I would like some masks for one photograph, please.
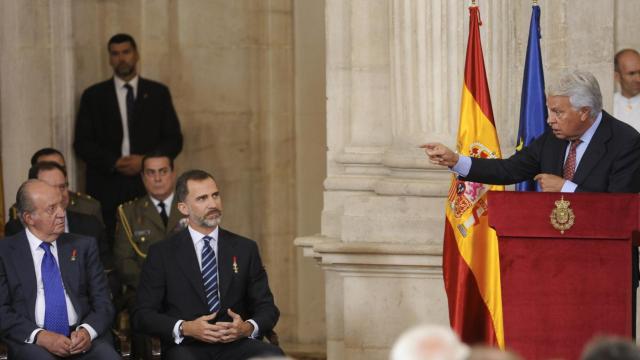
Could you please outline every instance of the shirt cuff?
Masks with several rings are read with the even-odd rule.
[[[561,189],[561,192],[566,193],[574,193],[578,185],[568,180],[566,180],[563,185]]]
[[[250,338],[256,339],[258,336],[259,332],[259,328],[256,322],[252,319],[248,319],[247,322],[249,322],[253,325],[254,329],[251,335],[250,334]]]
[[[472,163],[471,158],[467,156],[461,155],[459,155],[459,159],[457,163],[452,167],[450,169],[454,172],[463,177],[465,177],[469,174]]]
[[[94,328],[92,328],[89,324],[85,323],[83,323],[76,328],[76,332],[77,330],[78,332],[79,328],[84,328],[89,334],[92,342],[94,340],[98,337],[98,335]]]
[[[183,335],[182,337],[179,330],[180,326],[184,321],[185,320],[178,320],[174,326],[173,331],[173,336],[175,344],[180,344],[184,339]]]
[[[32,344],[36,343],[35,342],[36,334],[45,329],[40,328],[36,328],[31,334],[30,337],[25,340],[25,343]]]

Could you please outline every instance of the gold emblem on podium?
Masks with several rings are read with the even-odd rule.
[[[552,226],[562,234],[564,234],[564,231],[570,229],[574,224],[575,216],[572,209],[569,207],[571,202],[564,200],[563,195],[560,200],[555,201],[556,207],[552,211],[550,215],[550,221]]]

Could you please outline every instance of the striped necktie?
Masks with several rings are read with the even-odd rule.
[[[210,241],[213,240],[211,236],[206,236],[203,238],[204,244],[202,251],[202,274],[204,287],[209,309],[212,313],[220,310],[220,303],[218,293],[218,287],[217,264],[215,253],[211,247]]]

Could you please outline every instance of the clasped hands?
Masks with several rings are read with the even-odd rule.
[[[72,332],[69,337],[57,333],[44,330],[40,331],[37,335],[37,339],[36,344],[43,347],[48,351],[53,354],[60,357],[66,357],[88,351],[91,347],[91,338],[89,332],[81,327],[77,330]]]
[[[142,164],[142,155],[135,155],[124,156],[118,159],[115,164],[115,169],[119,172],[125,175],[130,176],[136,175],[140,173]]]
[[[423,148],[431,163],[438,165],[452,167],[457,164],[460,156],[444,145],[439,143],[428,143],[420,146],[420,148]],[[560,192],[566,180],[561,177],[553,174],[542,173],[535,176],[534,180],[538,182],[542,191],[547,192]]]
[[[227,313],[232,318],[233,322],[217,322],[213,324],[209,323],[210,320],[214,319],[217,313],[213,313],[209,315],[202,316],[194,320],[183,322],[183,336],[187,336],[192,337],[204,342],[215,343],[226,343],[234,341],[240,338],[245,338],[251,336],[253,329],[253,325],[249,322],[243,321],[241,316],[228,309]]]

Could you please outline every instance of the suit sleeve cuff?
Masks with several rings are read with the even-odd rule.
[[[45,330],[41,328],[36,328],[30,335],[30,337],[25,340],[25,343],[32,344],[36,343],[35,342],[36,335],[41,331]]]
[[[459,159],[457,163],[452,167],[451,168],[452,171],[463,177],[465,177],[469,174],[472,163],[471,158],[467,156],[461,155],[459,155]]]
[[[563,185],[561,189],[561,192],[566,193],[572,193],[576,191],[578,185],[568,180],[566,180]]]
[[[84,328],[89,334],[92,342],[94,340],[98,337],[98,335],[94,328],[89,325],[90,324],[84,323],[75,328],[77,332],[80,328]]]
[[[250,334],[250,338],[256,339],[258,337],[259,333],[259,328],[256,322],[252,319],[248,319],[247,322],[249,322],[253,325],[254,329],[251,335]]]
[[[178,320],[175,324],[173,328],[173,333],[172,333],[174,340],[175,344],[180,344],[184,339],[183,335],[182,337],[179,330],[180,325],[185,321],[183,320]]]

